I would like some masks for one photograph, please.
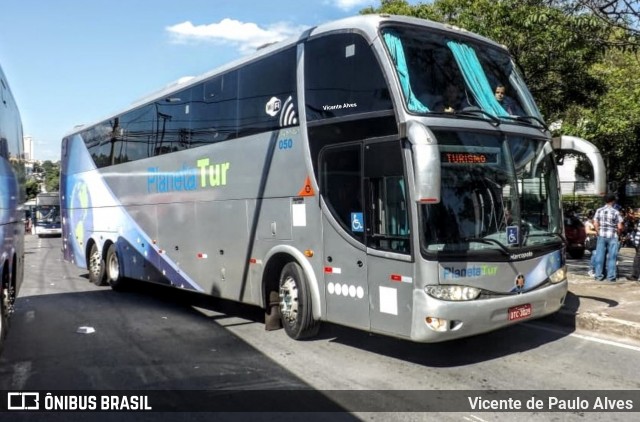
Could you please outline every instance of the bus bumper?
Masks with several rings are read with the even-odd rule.
[[[428,296],[422,289],[414,291],[413,302],[413,317],[411,333],[411,340],[418,342],[440,342],[480,334],[518,323],[547,316],[558,311],[563,305],[568,289],[568,283],[566,279],[559,283],[546,286],[523,294],[511,296],[460,302],[444,301]]]

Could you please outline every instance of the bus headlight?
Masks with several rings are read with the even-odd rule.
[[[474,287],[454,285],[430,285],[425,287],[425,292],[429,295],[437,299],[451,301],[467,301],[476,299],[480,295],[481,291],[480,289]]]
[[[565,280],[567,275],[566,266],[563,266],[550,275],[549,278],[550,282],[555,284]]]

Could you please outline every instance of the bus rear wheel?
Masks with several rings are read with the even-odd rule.
[[[123,274],[121,270],[120,261],[116,246],[115,244],[111,244],[108,249],[106,257],[106,277],[109,285],[115,290],[123,290],[124,280]]]
[[[102,286],[106,284],[105,279],[104,261],[99,250],[95,243],[91,247],[89,257],[89,263],[88,267],[89,271],[89,280],[94,284],[98,286]]]
[[[283,267],[279,282],[279,307],[282,324],[288,336],[297,340],[308,338],[316,335],[320,327],[319,322],[314,320],[312,311],[311,300],[311,296],[308,284],[300,265],[294,262],[290,262]]]

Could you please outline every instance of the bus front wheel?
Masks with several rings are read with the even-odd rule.
[[[105,281],[105,272],[104,268],[105,264],[100,252],[98,248],[94,242],[91,247],[89,257],[89,263],[88,267],[89,271],[89,280],[94,284],[98,286],[102,286],[106,284]]]
[[[122,290],[124,282],[123,274],[121,270],[120,261],[117,251],[117,248],[115,244],[111,244],[108,249],[106,257],[106,266],[107,280],[112,289],[117,290]]]
[[[310,290],[303,271],[299,265],[293,261],[285,265],[281,273],[279,284],[279,308],[283,327],[288,336],[294,339],[298,340],[311,337],[316,335],[319,329],[319,322],[313,319]]]

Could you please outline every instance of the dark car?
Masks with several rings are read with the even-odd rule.
[[[578,259],[583,257],[585,250],[585,245],[586,233],[584,225],[578,217],[574,216],[565,216],[564,222],[565,236],[567,240],[567,252],[569,256],[575,259]]]

